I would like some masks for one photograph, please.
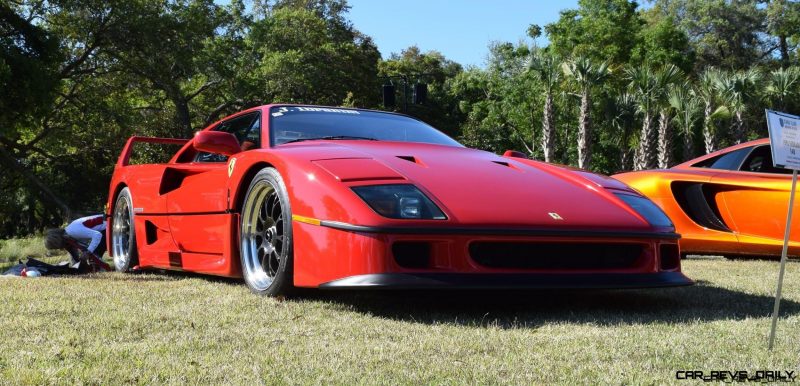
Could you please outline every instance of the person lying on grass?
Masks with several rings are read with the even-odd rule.
[[[52,250],[59,249],[65,249],[70,254],[73,265],[82,261],[87,262],[95,270],[101,270],[110,271],[111,269],[109,265],[101,260],[106,248],[105,233],[107,223],[103,214],[84,217],[74,220],[65,228],[50,229],[46,232],[45,239],[45,247]]]

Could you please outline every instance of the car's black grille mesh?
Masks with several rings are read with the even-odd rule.
[[[642,244],[581,243],[493,242],[474,242],[470,244],[469,250],[471,258],[480,265],[493,268],[530,269],[575,270],[612,269],[631,268],[637,266],[642,253]]]

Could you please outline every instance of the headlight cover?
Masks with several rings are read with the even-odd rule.
[[[651,225],[659,227],[675,227],[667,215],[655,204],[647,198],[630,194],[620,193],[615,193],[615,195],[627,204],[638,213],[644,217]]]
[[[352,187],[352,190],[372,208],[376,212],[384,217],[396,219],[424,219],[443,220],[447,218],[441,210],[426,196],[417,188],[413,185],[409,184],[391,184],[387,185],[373,185]]]

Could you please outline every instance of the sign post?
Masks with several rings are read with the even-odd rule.
[[[791,190],[789,201],[780,266],[769,339],[769,350],[773,348],[777,325],[781,295],[788,249],[788,245],[798,171],[800,167],[800,117],[774,111],[766,110],[766,114],[774,166],[793,170]]]

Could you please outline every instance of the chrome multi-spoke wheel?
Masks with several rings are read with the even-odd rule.
[[[120,191],[117,197],[114,208],[112,223],[112,249],[111,251],[116,271],[126,271],[134,266],[136,258],[136,249],[135,234],[133,226],[133,216],[131,195],[127,187]]]
[[[243,275],[248,286],[256,293],[273,295],[282,294],[291,288],[292,281],[291,272],[291,220],[287,196],[280,176],[274,169],[268,168],[258,173],[252,181],[243,205],[241,229],[241,252]]]

